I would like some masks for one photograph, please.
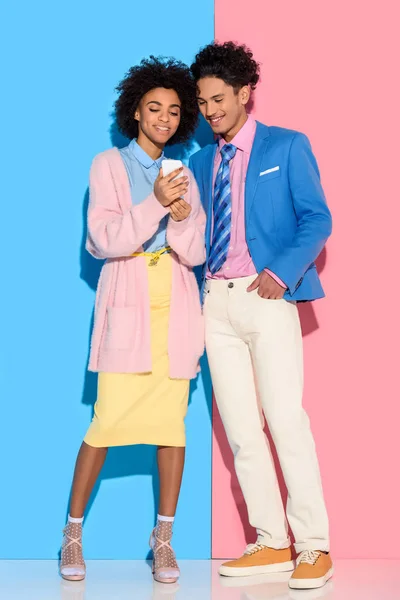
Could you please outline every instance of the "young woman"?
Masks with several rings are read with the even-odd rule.
[[[192,268],[205,262],[205,215],[200,203],[197,185],[190,171],[184,168],[164,177],[161,167],[165,145],[187,141],[194,132],[198,119],[195,85],[186,66],[174,60],[162,60],[152,57],[131,69],[117,88],[116,114],[120,131],[133,141],[120,151],[114,148],[96,156],[91,167],[87,249],[94,257],[106,260],[98,283],[89,369],[99,372],[97,400],[93,419],[79,451],[75,469],[68,522],[64,531],[60,571],[63,579],[80,580],[85,577],[85,565],[82,552],[82,525],[85,508],[110,446],[141,444],[156,445],[160,483],[159,515],[150,540],[154,556],[153,567],[154,579],[172,584],[179,576],[179,569],[171,545],[172,529],[180,488],[185,456],[185,417],[188,403],[189,381],[198,373],[198,362],[204,348],[203,324],[197,283]]]

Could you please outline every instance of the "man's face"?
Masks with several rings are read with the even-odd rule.
[[[214,133],[223,137],[229,136],[232,132],[236,133],[236,129],[241,126],[244,117],[246,117],[246,105],[249,99],[250,93],[249,86],[244,86],[237,91],[231,86],[225,83],[223,80],[216,77],[205,77],[198,80],[197,89],[198,102],[200,110],[205,119],[209,122]]]

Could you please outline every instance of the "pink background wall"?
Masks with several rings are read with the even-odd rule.
[[[304,309],[301,314],[304,333],[306,378],[305,405],[311,418],[317,445],[331,523],[332,551],[337,558],[400,558],[399,494],[399,437],[400,433],[399,352],[400,325],[399,314],[399,239],[400,99],[397,89],[399,48],[395,0],[366,3],[359,0],[322,2],[315,0],[279,2],[267,0],[246,0],[245,6],[236,0],[216,0],[216,40],[223,41],[230,39],[247,43],[262,64],[262,82],[256,94],[254,114],[263,122],[304,131],[309,136],[319,162],[324,186],[334,218],[334,234],[318,264],[328,298]],[[233,472],[231,456],[217,413],[214,408],[213,479],[213,558],[223,558],[241,554],[247,541],[254,541],[253,532],[241,524],[247,522],[246,510]]]

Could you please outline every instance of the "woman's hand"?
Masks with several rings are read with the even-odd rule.
[[[186,219],[190,214],[192,209],[191,205],[187,203],[184,199],[178,199],[171,203],[169,206],[171,217],[173,220],[178,222]]]
[[[165,207],[170,206],[172,202],[179,199],[187,192],[189,183],[188,181],[188,177],[184,176],[173,181],[173,179],[183,171],[183,166],[165,177],[164,178],[162,169],[160,169],[159,175],[154,185],[154,193],[158,201]]]

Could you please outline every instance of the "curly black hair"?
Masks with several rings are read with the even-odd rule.
[[[170,58],[156,57],[152,55],[147,59],[143,59],[140,64],[132,67],[116,88],[119,95],[115,103],[116,120],[121,133],[130,139],[137,138],[139,130],[138,123],[134,118],[135,111],[144,95],[155,88],[163,88],[175,90],[181,102],[181,119],[177,131],[167,143],[169,145],[187,142],[193,134],[198,123],[199,111],[196,96],[196,85],[188,67],[180,61]]]
[[[194,62],[191,66],[191,72],[196,82],[203,77],[216,77],[221,79],[228,85],[232,86],[236,91],[246,85],[250,85],[251,89],[255,89],[260,77],[260,65],[253,58],[253,54],[249,48],[245,45],[241,45],[229,41],[222,44],[217,42],[212,43],[202,48],[195,58]]]

